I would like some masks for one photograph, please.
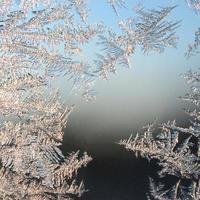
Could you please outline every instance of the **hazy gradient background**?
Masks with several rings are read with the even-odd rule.
[[[190,69],[197,69],[200,65],[200,60],[198,56],[193,57],[188,60],[184,57],[188,44],[193,42],[194,38],[194,33],[200,25],[200,16],[195,14],[193,10],[188,7],[184,0],[175,1],[165,0],[142,0],[144,8],[157,8],[160,6],[173,5],[177,4],[178,6],[169,18],[172,20],[182,20],[181,25],[177,31],[179,38],[177,49],[166,49],[164,53],[160,54],[152,53],[144,56],[139,48],[131,59],[132,69],[119,69],[117,75],[111,75],[109,81],[97,81],[95,88],[98,93],[96,101],[88,103],[80,100],[79,96],[66,95],[66,101],[70,104],[75,104],[76,108],[70,117],[70,120],[66,129],[65,139],[63,147],[64,152],[68,152],[77,150],[86,151],[95,159],[86,169],[82,171],[81,176],[85,180],[86,186],[90,191],[82,198],[89,200],[135,200],[145,199],[145,192],[147,189],[147,175],[153,173],[153,169],[144,161],[135,159],[130,153],[123,150],[120,146],[116,144],[121,138],[126,138],[132,133],[139,131],[142,126],[153,121],[156,116],[159,122],[164,122],[170,120],[176,119],[179,125],[188,126],[187,116],[183,110],[186,105],[177,98],[190,90],[180,75]],[[135,16],[134,9],[138,2],[133,0],[127,0],[129,9],[120,10],[120,15],[118,18],[105,1],[101,0],[90,0],[89,3],[91,11],[90,22],[96,22],[103,21],[117,32],[117,21],[124,18]],[[92,45],[88,48],[88,55],[92,56],[96,47]]]
[[[142,0],[143,4],[145,8],[157,8],[169,5],[179,5],[168,19],[173,20],[182,20],[181,25],[176,32],[179,38],[177,49],[166,49],[163,54],[152,53],[145,55],[138,49],[131,59],[132,69],[120,68],[116,76],[111,74],[108,81],[99,80],[96,82],[95,89],[97,92],[97,101],[90,103],[82,101],[79,96],[67,95],[65,100],[70,104],[75,104],[76,108],[71,116],[69,125],[74,129],[82,129],[77,134],[88,139],[97,140],[97,132],[104,137],[109,137],[105,131],[112,130],[116,130],[125,128],[131,130],[148,122],[152,121],[156,117],[160,120],[175,119],[179,120],[183,114],[184,103],[177,99],[179,96],[183,95],[188,91],[188,87],[183,79],[180,75],[190,69],[197,69],[200,65],[200,60],[198,56],[190,58],[188,61],[184,55],[187,49],[188,44],[192,43],[194,39],[194,33],[200,25],[200,16],[195,14],[193,10],[188,8],[184,0],[176,1],[164,0],[166,1],[151,0]],[[123,18],[135,16],[134,8],[138,1],[128,0],[129,9],[124,9],[120,11],[120,17],[117,17],[113,11],[105,1],[94,0],[90,0],[89,4],[91,11],[89,20],[92,22],[98,22],[103,21],[117,31],[117,21]],[[88,50],[88,54],[94,54],[96,46],[89,46]],[[128,134],[124,131],[119,134],[122,136]],[[65,90],[64,84],[63,89]],[[119,133],[114,133],[115,135]]]

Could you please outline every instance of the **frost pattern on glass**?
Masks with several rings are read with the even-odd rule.
[[[126,8],[126,4],[125,0],[107,0],[108,2],[111,6],[116,14],[117,15],[119,15],[119,13],[118,9],[122,8]]]
[[[135,19],[131,18],[119,22],[119,27],[122,31],[122,35],[118,35],[109,29],[105,35],[99,35],[99,40],[98,44],[102,49],[103,53],[97,54],[97,59],[94,61],[97,67],[97,71],[103,79],[108,79],[108,72],[116,73],[116,66],[123,66],[130,67],[130,63],[129,60],[130,56],[134,54],[137,46],[141,47],[141,48],[144,53],[148,53],[154,51],[161,53],[168,47],[176,48],[177,36],[175,35],[175,31],[179,25],[179,21],[171,22],[173,21],[167,21],[166,19],[175,7],[168,7],[158,10],[150,10],[146,11],[143,9],[138,10],[137,13],[138,17]]]
[[[196,107],[196,109],[186,111],[192,119],[190,128],[179,127],[176,123],[176,121],[169,121],[161,125],[160,131],[154,135],[155,130],[154,129],[155,123],[148,125],[143,135],[137,133],[135,137],[132,136],[128,139],[122,140],[118,143],[127,149],[134,152],[135,156],[145,158],[149,160],[156,160],[161,169],[158,174],[161,179],[171,175],[177,178],[177,183],[171,188],[166,189],[165,185],[161,183],[157,183],[150,177],[150,193],[147,195],[149,199],[167,200],[174,199],[200,200],[200,169],[199,165],[200,161],[200,114],[199,110],[200,100],[200,73],[198,72],[189,71],[183,75],[189,85],[191,83],[191,92],[180,98],[185,101],[191,101]],[[190,183],[185,185],[185,181],[186,180]]]
[[[82,156],[76,151],[65,157],[60,149],[63,139],[64,129],[73,107],[67,106],[61,99],[60,92],[54,86],[59,77],[63,77],[71,81],[74,89],[83,90],[82,97],[87,101],[95,100],[95,92],[93,88],[94,81],[100,76],[107,79],[109,72],[116,72],[116,66],[130,66],[129,59],[135,50],[136,46],[140,46],[145,53],[152,51],[162,52],[167,47],[175,47],[177,38],[175,32],[179,22],[169,22],[165,19],[175,7],[169,7],[158,10],[143,11],[143,9],[139,10],[137,19],[128,19],[119,23],[119,27],[123,34],[119,35],[101,23],[93,24],[88,24],[88,8],[85,0],[66,0],[62,1],[50,0],[0,0],[0,116],[2,120],[0,127],[0,186],[0,199],[44,200],[63,199],[76,199],[85,191],[83,183],[76,183],[77,170],[92,160],[85,152]],[[90,41],[96,38],[100,39],[98,43],[102,48],[92,64],[84,60],[82,54]],[[125,7],[125,0],[108,1],[117,14],[119,8]]]
[[[186,0],[187,3],[189,7],[190,7],[195,10],[196,14],[197,13],[200,11],[200,0]]]
[[[200,27],[195,33],[195,38],[193,44],[190,44],[188,47],[188,51],[187,49],[186,55],[188,58],[192,56],[198,55],[200,52]]]
[[[1,117],[0,132],[0,199],[48,200],[59,199],[75,199],[81,196],[85,191],[83,182],[76,182],[76,176],[79,168],[84,167],[91,161],[91,157],[85,153],[81,156],[79,151],[73,152],[66,156],[64,156],[60,149],[63,140],[64,130],[73,107],[67,106],[61,99],[59,90],[53,87],[58,77],[65,76],[77,87],[84,87],[88,93],[86,98],[89,98],[90,85],[93,81],[90,74],[90,67],[85,63],[74,58],[80,54],[80,43],[84,44],[96,35],[96,26],[87,26],[84,21],[77,23],[75,19],[81,15],[81,19],[85,19],[85,14],[78,8],[83,9],[82,5],[83,1],[67,1],[62,4],[55,5],[49,0],[47,1],[5,1],[1,2],[0,15],[1,20],[0,25],[0,113]],[[44,9],[36,9],[43,4]],[[19,10],[16,4],[13,11],[14,4],[19,3]],[[76,9],[77,15],[73,14]]]

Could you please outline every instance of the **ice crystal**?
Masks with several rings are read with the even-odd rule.
[[[151,178],[150,181],[150,194],[148,194],[148,199],[155,199],[162,200],[177,199],[200,200],[200,188],[199,184],[200,172],[200,165],[199,167],[200,159],[200,115],[199,111],[200,89],[200,73],[198,72],[189,71],[183,75],[186,80],[188,84],[191,84],[191,92],[180,99],[192,102],[197,108],[192,111],[187,111],[187,112],[193,120],[191,120],[191,126],[187,128],[176,125],[176,121],[169,121],[166,123],[162,124],[160,131],[155,136],[153,126],[154,128],[154,123],[147,126],[145,131],[143,135],[139,135],[138,132],[135,137],[131,136],[129,139],[121,140],[118,144],[125,146],[126,149],[133,151],[136,156],[140,156],[149,160],[156,160],[161,169],[157,174],[162,178],[171,175],[178,178],[179,180],[177,184],[168,189],[161,183],[157,185]],[[184,185],[182,180],[186,180],[190,182],[190,185]]]
[[[114,11],[117,15],[119,15],[118,8],[125,8],[126,7],[125,0],[108,0],[108,2],[112,7]]]
[[[198,0],[186,0],[187,3],[189,7],[190,7],[195,10],[195,11],[197,14],[200,10],[200,1]]]
[[[156,184],[154,180],[151,178],[149,179],[150,184],[149,188],[150,190],[147,195],[147,199],[150,200],[172,200],[170,199],[177,200],[184,200],[182,199],[191,200],[199,200],[200,191],[199,180],[198,182],[192,181],[186,186],[184,186],[180,179],[177,181],[175,185],[168,189],[166,189],[164,185],[161,183]]]
[[[108,31],[107,35],[100,35],[98,44],[102,47],[104,54],[98,54],[95,62],[97,66],[98,71],[104,79],[108,79],[108,72],[116,72],[116,65],[126,66],[130,67],[129,57],[134,54],[137,46],[141,47],[144,53],[147,53],[151,51],[155,51],[160,53],[163,52],[166,47],[176,47],[177,36],[175,35],[175,31],[179,25],[178,21],[173,22],[165,20],[175,7],[167,7],[159,10],[153,10],[145,11],[143,8],[137,11],[138,16],[136,19],[130,18],[126,20],[119,22],[119,26],[123,34],[119,35],[110,30]]]
[[[62,1],[56,0],[0,0],[0,116],[2,120],[0,126],[0,199],[48,200],[57,199],[76,199],[85,191],[83,183],[76,183],[76,176],[78,169],[86,165],[92,159],[85,152],[82,157],[77,151],[65,156],[60,149],[63,139],[64,129],[72,108],[63,102],[59,91],[55,86],[58,78],[64,77],[72,83],[73,89],[83,90],[82,97],[87,101],[95,100],[95,92],[92,85],[99,74],[107,80],[109,72],[115,72],[118,65],[130,67],[129,58],[135,51],[136,46],[140,46],[145,53],[152,51],[162,52],[167,47],[175,47],[177,38],[174,33],[179,23],[165,20],[175,7],[169,7],[158,10],[145,11],[142,9],[138,11],[138,19],[128,19],[119,23],[121,35],[116,33],[109,28],[102,24],[89,24],[87,19],[89,15],[86,0],[66,0]],[[87,62],[82,58],[88,43],[97,37],[99,40],[98,44],[102,47],[101,52],[97,52],[97,57],[93,63]],[[121,0],[108,1],[117,14],[119,8],[125,7],[125,1]],[[186,176],[189,170],[185,167],[181,175]],[[195,162],[194,157],[184,162]],[[170,169],[172,173],[178,173],[178,166],[176,170]],[[188,174],[193,177],[193,170]],[[188,151],[181,153],[187,156]]]
[[[54,5],[53,1],[31,1],[5,1],[1,2],[0,49],[0,114],[4,116],[0,128],[0,174],[1,178],[0,183],[0,198],[3,199],[45,200],[50,199],[74,199],[82,195],[85,190],[83,183],[77,183],[76,178],[78,169],[85,166],[91,161],[91,157],[84,153],[82,157],[79,152],[72,152],[68,156],[64,156],[60,149],[63,140],[64,130],[70,113],[72,108],[65,105],[61,100],[59,91],[54,86],[57,77],[62,76],[68,77],[77,88],[81,86],[85,88],[87,93],[86,99],[89,98],[90,87],[92,82],[90,68],[87,64],[74,58],[81,52],[80,44],[86,43],[97,34],[96,27],[91,25],[87,25],[83,22],[77,23],[74,14],[74,8],[80,17],[86,21],[86,13],[82,11],[84,1],[67,1],[60,4]],[[42,9],[38,9],[41,5]]]
[[[186,55],[188,58],[192,56],[196,56],[195,55],[200,53],[199,47],[200,49],[200,27],[195,33],[195,38],[194,43],[189,45],[188,48],[187,53],[186,51]]]
[[[164,124],[161,131],[158,135],[156,139],[152,136],[152,132],[150,126],[145,132],[143,136],[139,136],[138,133],[135,138],[130,137],[128,140],[124,140],[120,141],[120,144],[125,146],[128,150],[135,152],[136,156],[141,156],[149,160],[154,159],[158,160],[158,165],[162,166],[162,170],[158,173],[162,176],[164,176],[167,174],[176,175],[174,176],[185,178],[197,178],[200,174],[200,170],[198,165],[199,159],[196,155],[191,153],[190,146],[190,142],[191,136],[187,137],[184,141],[179,142],[179,135],[178,131],[174,131],[169,128]],[[170,122],[166,123],[169,124]]]

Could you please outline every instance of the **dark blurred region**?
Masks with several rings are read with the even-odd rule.
[[[81,154],[86,150],[90,156],[92,156],[93,160],[87,167],[80,170],[79,173],[79,181],[83,179],[88,192],[84,194],[81,200],[145,200],[148,189],[148,177],[150,176],[155,178],[158,167],[153,163],[148,163],[147,160],[135,158],[132,152],[126,150],[121,146],[116,143],[121,139],[129,137],[130,133],[142,132],[140,125],[140,122],[134,130],[126,124],[107,128],[103,125],[103,121],[99,121],[96,129],[92,129],[84,123],[84,119],[83,117],[81,126],[74,126],[72,121],[70,121],[65,131],[65,135],[63,147],[63,152],[66,154],[73,151],[80,150]],[[186,127],[189,125],[187,115],[181,112],[176,114],[177,123]],[[166,116],[162,121],[170,120],[172,116]],[[145,122],[141,122],[141,124],[145,125]],[[169,178],[169,185],[171,181]]]
[[[73,150],[78,149],[82,152],[86,150],[93,158],[92,162],[85,168],[79,171],[79,178],[80,180],[84,179],[85,186],[88,190],[81,199],[84,200],[123,200],[136,199],[140,200],[145,199],[145,192],[148,188],[148,175],[152,170],[148,164],[147,160],[136,159],[131,152],[128,152],[120,146],[111,141],[103,142],[99,141],[94,143],[89,144],[82,145],[81,146],[77,145],[68,145],[65,143],[64,151],[69,152]],[[78,141],[74,141],[74,144],[78,144]],[[70,143],[72,142],[72,138],[70,138]],[[71,146],[71,149],[68,147]]]

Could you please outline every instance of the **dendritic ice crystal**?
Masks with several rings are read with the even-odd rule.
[[[182,75],[191,86],[191,93],[181,97],[182,100],[189,101],[198,107],[195,110],[187,112],[193,120],[191,122],[191,126],[188,128],[178,127],[175,121],[169,121],[161,125],[160,131],[154,135],[154,123],[145,127],[145,131],[143,135],[138,134],[134,137],[132,136],[126,140],[122,140],[118,143],[124,146],[127,150],[133,151],[135,155],[148,159],[149,161],[156,160],[161,169],[158,173],[159,177],[162,178],[170,175],[176,177],[178,181],[172,188],[166,190],[165,183],[155,183],[151,177],[150,180],[150,191],[147,195],[148,199],[165,200],[176,199],[199,200],[200,198],[200,159],[200,114],[199,110],[200,96],[200,73],[197,72],[190,71]],[[184,185],[184,181],[188,181],[187,185]]]
[[[61,99],[58,91],[54,86],[54,82],[57,77],[65,75],[76,84],[88,88],[91,80],[89,76],[84,72],[88,69],[85,63],[73,59],[80,50],[79,43],[85,43],[96,34],[94,27],[84,26],[80,26],[75,22],[74,9],[81,20],[86,20],[86,14],[83,10],[85,5],[83,1],[68,1],[62,4],[57,4],[51,0],[41,1],[11,1],[7,0],[5,1],[0,1],[0,99],[0,118],[1,122],[0,131],[0,199],[11,200],[49,200],[74,199],[81,196],[85,190],[83,182],[76,182],[76,176],[79,168],[84,167],[91,161],[91,157],[86,154],[80,155],[78,151],[70,153],[68,156],[64,156],[59,147],[63,140],[64,130],[73,107],[67,106]],[[42,9],[37,8],[41,5]]]
[[[130,18],[123,20],[119,21],[119,27],[122,33],[121,35],[109,30],[103,36],[102,34],[98,36],[99,40],[98,44],[101,48],[103,53],[98,53],[95,62],[97,70],[103,79],[108,79],[108,72],[116,73],[117,69],[117,66],[131,67],[129,60],[130,56],[134,54],[137,47],[140,47],[144,53],[155,52],[161,53],[168,47],[175,48],[178,38],[175,33],[175,31],[178,27],[180,25],[179,21],[170,21],[166,19],[170,14],[176,7],[174,6],[172,7],[168,7],[156,10],[147,10],[141,9],[137,11],[137,18]]]
[[[93,84],[98,77],[108,78],[108,73],[115,72],[117,66],[130,66],[129,59],[138,45],[145,54],[151,51],[163,52],[166,47],[175,47],[177,40],[175,32],[180,22],[167,21],[167,17],[175,7],[168,7],[157,10],[147,10],[141,9],[137,11],[138,18],[134,19],[130,18],[119,22],[119,29],[121,34],[116,33],[110,28],[101,23],[88,24],[88,10],[86,0],[0,0],[0,177],[0,199],[11,200],[49,200],[76,199],[85,191],[83,182],[76,183],[76,177],[78,169],[87,165],[93,159],[85,153],[81,154],[77,151],[64,156],[59,147],[62,145],[64,130],[73,107],[68,105],[62,100],[60,92],[56,87],[57,80],[61,77],[72,82],[73,88],[83,91],[82,97],[88,101],[95,99]],[[101,52],[96,52],[92,63],[82,59],[87,44],[94,39],[101,48]],[[119,0],[107,1],[118,15],[118,9],[127,7],[125,1]],[[185,168],[181,175],[188,176],[193,176],[193,171],[187,172],[191,169]],[[195,156],[184,162],[195,162]],[[178,173],[179,167],[175,170],[171,169],[171,173]],[[181,154],[188,155],[184,150]]]
[[[128,150],[133,152],[135,156],[144,158],[150,161],[154,160],[160,166],[160,170],[158,173],[159,181],[149,177],[149,190],[146,196],[148,200],[196,200],[200,200],[200,127],[200,112],[199,108],[200,104],[200,75],[199,70],[195,72],[191,70],[184,74],[183,77],[190,86],[190,93],[184,94],[186,95],[180,98],[181,100],[191,102],[195,108],[194,110],[186,110],[189,116],[191,125],[187,128],[178,126],[175,121],[169,121],[161,125],[159,132],[155,132],[155,122],[144,127],[145,131],[142,135],[138,133],[135,136],[131,135],[129,139],[122,140],[118,143],[123,146]],[[200,52],[199,50],[200,44],[200,28],[195,33],[195,38],[193,43],[188,46],[188,50],[185,54],[187,58],[194,56],[199,56]],[[196,14],[199,14],[200,8],[200,0],[186,0],[187,5],[194,10]],[[169,176],[176,178],[176,183],[170,187],[167,187],[166,181]]]
[[[200,10],[200,1],[198,0],[186,0],[187,3],[189,7],[190,7],[195,10],[196,14],[197,12],[197,15]]]

